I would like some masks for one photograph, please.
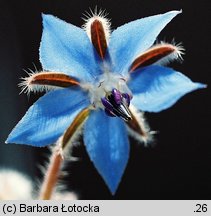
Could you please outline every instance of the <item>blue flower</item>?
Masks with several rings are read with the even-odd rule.
[[[133,21],[122,26],[110,33],[110,24],[103,14],[93,14],[93,17],[88,17],[85,25],[81,28],[65,22],[51,15],[43,15],[43,31],[40,48],[40,60],[43,67],[43,71],[33,73],[22,81],[23,91],[30,92],[45,90],[50,90],[29,108],[25,115],[12,131],[6,142],[11,143],[24,144],[41,147],[55,143],[62,138],[63,145],[71,141],[73,134],[83,127],[83,137],[85,146],[90,158],[112,193],[115,193],[125,169],[129,156],[129,148],[128,133],[141,142],[149,142],[151,135],[149,128],[144,121],[141,111],[159,112],[170,107],[180,98],[187,93],[206,86],[199,83],[195,83],[182,74],[162,65],[174,60],[181,59],[182,47],[174,44],[162,43],[153,45],[159,33],[180,11],[172,11],[167,13],[153,16]]]

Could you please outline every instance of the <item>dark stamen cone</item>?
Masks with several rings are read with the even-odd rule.
[[[71,77],[67,75],[62,73],[50,72],[41,72],[36,74],[35,74],[31,77],[33,77],[29,84],[41,85],[45,85],[61,87],[68,87],[76,85],[79,85],[79,83],[76,79]]]
[[[105,33],[102,23],[98,20],[96,18],[91,25],[91,40],[97,52],[101,58],[102,59],[104,59],[107,47],[107,45]]]
[[[151,48],[142,54],[134,60],[130,68],[130,72],[132,72],[138,68],[148,66],[154,63],[171,54],[177,50],[177,47],[174,46],[170,44],[159,44],[161,45],[157,45]]]
[[[87,108],[84,109],[76,116],[74,120],[69,127],[65,132],[62,138],[61,146],[63,150],[65,148],[69,141],[77,131],[87,118],[90,112],[91,111]]]
[[[129,105],[129,101],[128,103],[124,97],[123,99],[122,93],[118,90],[114,88],[106,97],[102,98],[101,99],[102,104],[104,105],[106,114],[113,117],[116,116],[120,117],[121,118],[125,121],[127,121],[131,120],[132,117],[130,111],[128,107]]]

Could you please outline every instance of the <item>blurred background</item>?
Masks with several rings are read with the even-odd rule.
[[[127,22],[143,17],[166,12],[170,10],[183,10],[182,14],[177,16],[162,32],[157,39],[171,42],[174,37],[176,42],[182,42],[186,50],[183,64],[175,63],[169,65],[182,72],[193,80],[208,84],[211,76],[210,65],[210,17],[211,5],[209,0],[194,1],[190,0],[170,0],[166,1],[160,0],[131,0],[127,1],[119,0],[113,1],[109,0],[105,1],[57,0],[22,0],[16,1],[0,0],[0,99],[1,103],[0,110],[0,169],[14,169],[28,175],[36,186],[42,179],[42,173],[39,167],[44,165],[48,159],[49,150],[45,148],[36,148],[24,145],[6,144],[4,142],[10,132],[27,110],[41,95],[31,95],[29,99],[26,94],[19,94],[20,90],[17,86],[20,81],[20,77],[25,77],[26,73],[22,70],[29,68],[34,69],[33,63],[38,69],[42,69],[39,60],[39,47],[42,31],[41,13],[52,14],[79,27],[83,24],[82,15],[89,7],[93,9],[97,6],[107,11],[112,19],[112,25],[113,29]],[[211,146],[210,133],[211,129],[210,118],[210,94],[209,85],[207,89],[199,90],[187,95],[171,108],[158,114],[146,113],[147,118],[152,130],[160,131],[156,136],[156,144],[147,148],[131,140],[131,150],[129,162],[116,195],[112,196],[90,161],[83,144],[75,146],[72,155],[80,160],[66,163],[65,169],[69,174],[63,180],[69,191],[75,192],[79,199],[211,199]]]

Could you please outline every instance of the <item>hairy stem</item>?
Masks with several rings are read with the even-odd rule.
[[[51,198],[52,194],[55,186],[58,179],[60,169],[63,159],[61,154],[58,150],[58,149],[57,145],[55,150],[54,150],[50,160],[50,163],[46,174],[42,185],[41,188],[40,192],[39,199],[46,200],[52,199]]]

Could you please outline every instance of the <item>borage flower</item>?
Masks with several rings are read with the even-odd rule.
[[[128,132],[139,141],[148,142],[151,136],[151,132],[144,122],[141,112],[136,110],[155,112],[159,112],[170,107],[183,95],[196,89],[203,88],[203,84],[193,82],[184,75],[169,68],[159,65],[174,60],[181,59],[182,48],[173,44],[163,43],[152,45],[160,32],[180,11],[172,11],[167,13],[136,20],[119,27],[110,34],[110,24],[103,14],[95,14],[87,19],[83,28],[79,28],[63,21],[51,15],[43,15],[43,24],[44,28],[40,48],[40,60],[43,67],[43,71],[32,74],[23,81],[23,91],[34,92],[42,90],[51,90],[30,107],[25,115],[12,131],[6,142],[11,143],[25,144],[40,147],[56,143],[59,138],[62,147],[71,141],[74,134],[83,126],[83,137],[85,146],[90,158],[112,193],[115,193],[124,171],[129,157],[129,149]]]

